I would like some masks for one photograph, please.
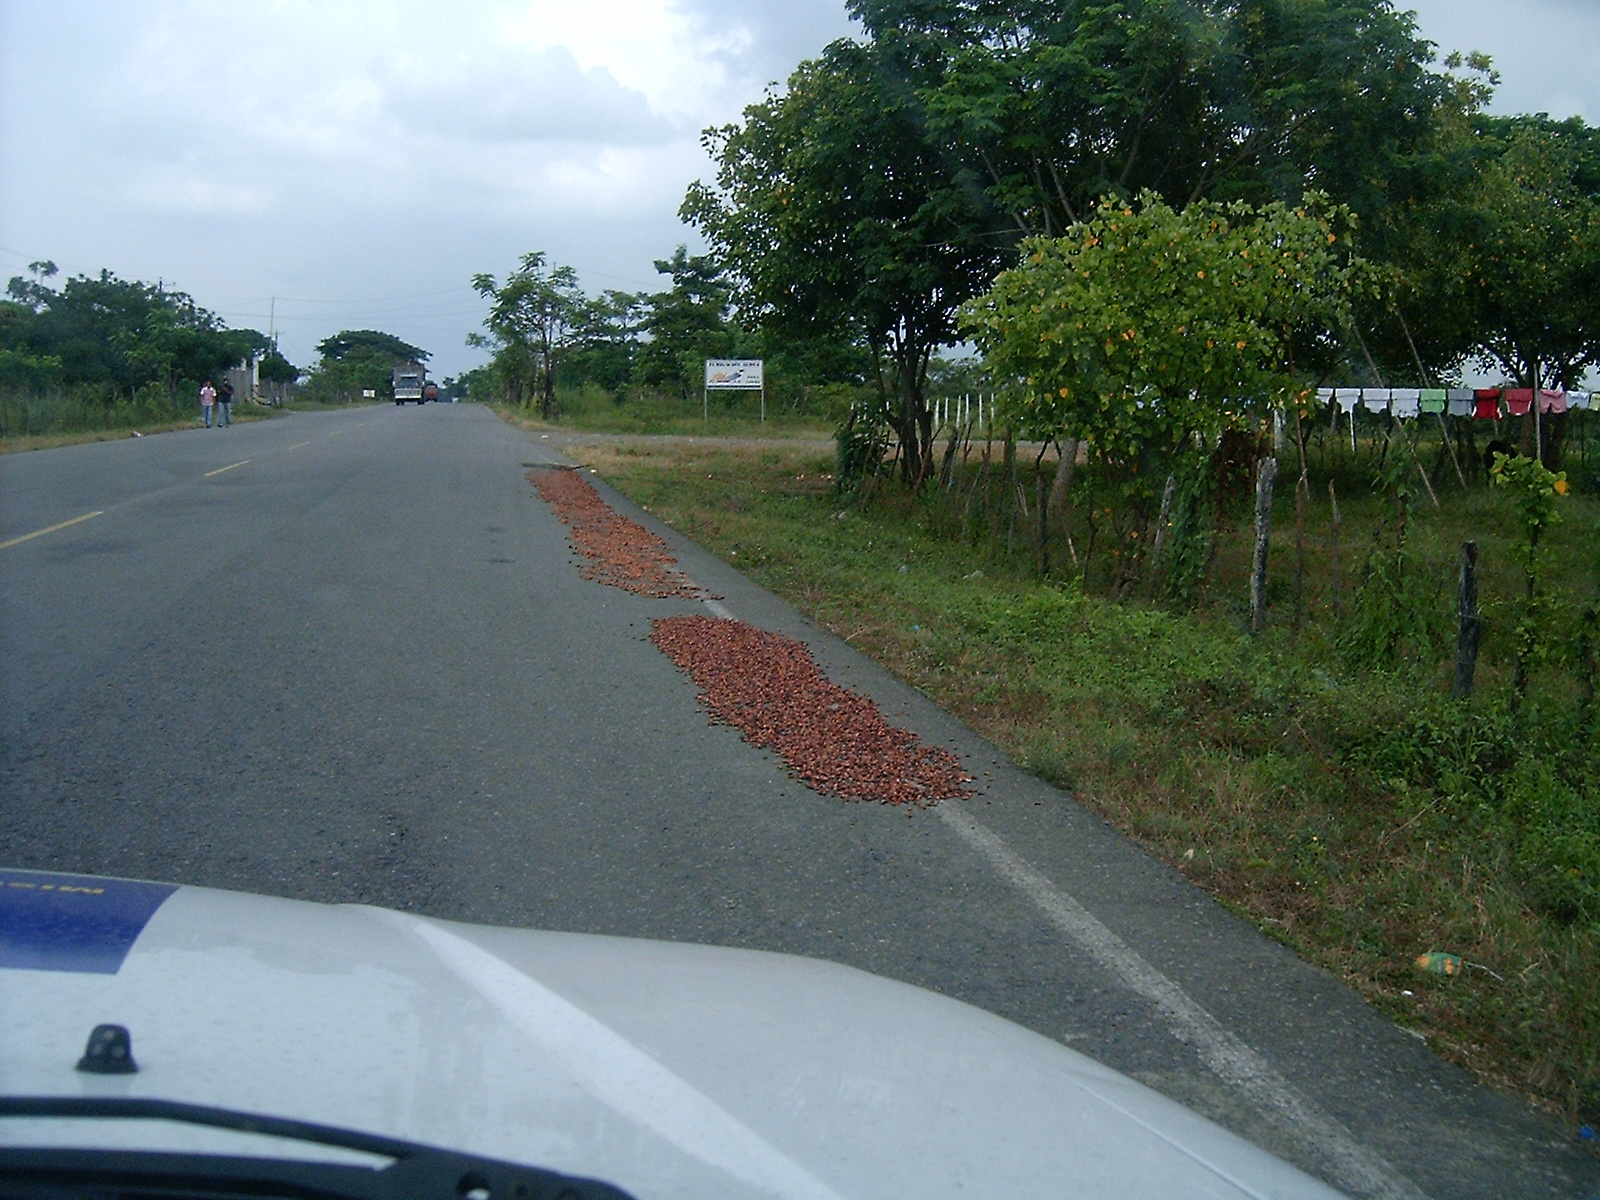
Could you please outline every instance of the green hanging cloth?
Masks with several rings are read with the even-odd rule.
[[[1446,389],[1436,388],[1425,388],[1420,390],[1420,411],[1424,414],[1442,414],[1445,410],[1447,395]]]

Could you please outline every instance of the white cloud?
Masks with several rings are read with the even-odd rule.
[[[401,136],[426,133],[447,141],[530,142],[579,142],[607,146],[656,145],[683,132],[653,110],[643,92],[624,87],[606,67],[582,68],[568,47],[555,46],[532,53],[502,47],[475,57],[461,52],[440,63],[414,63],[383,82],[383,108],[396,120]]]
[[[172,280],[237,323],[265,325],[269,296],[288,297],[275,310],[292,358],[306,362],[313,342],[342,327],[383,327],[435,351],[440,369],[454,372],[473,360],[461,343],[482,312],[465,282],[477,270],[502,274],[528,249],[577,266],[591,288],[657,286],[651,262],[694,237],[675,217],[687,184],[712,170],[697,142],[701,128],[731,120],[800,61],[853,30],[840,0],[347,0],[0,0],[0,278],[49,257],[71,272],[109,268],[127,277]],[[1506,76],[1495,107],[1600,119],[1600,5],[1591,0],[1419,0],[1421,30],[1445,49],[1486,49]]]
[[[125,276],[173,281],[236,323],[264,325],[274,294],[290,357],[305,361],[317,339],[345,326],[382,326],[436,351],[441,370],[457,371],[474,357],[461,343],[482,312],[465,283],[476,270],[502,273],[531,248],[578,267],[592,287],[656,287],[651,261],[694,237],[675,217],[686,186],[710,170],[697,139],[702,127],[735,118],[762,88],[849,27],[835,0],[587,0],[485,0],[479,3],[168,0],[0,0],[0,270],[7,274],[36,257],[52,257],[70,272],[109,268]]]

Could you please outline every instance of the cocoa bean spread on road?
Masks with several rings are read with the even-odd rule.
[[[700,598],[704,594],[678,569],[665,541],[648,530],[616,513],[576,471],[564,469],[531,470],[527,478],[570,530],[574,549],[588,561],[581,571],[582,576],[649,597],[660,598],[673,597]]]
[[[734,620],[692,614],[652,620],[652,641],[699,685],[701,701],[715,721],[736,727],[750,744],[774,750],[797,777],[819,793],[845,798],[922,805],[971,794],[963,785],[970,780],[954,754],[942,748],[923,746],[915,735],[886,721],[873,700],[830,681],[817,666],[806,647],[797,640]]]
[[[795,776],[819,793],[850,799],[920,806],[969,795],[970,778],[951,751],[923,745],[915,735],[886,721],[873,700],[828,680],[802,642],[733,619],[695,615],[653,619],[651,641],[696,682],[702,704],[714,722],[734,726],[750,744],[775,751]],[[663,539],[612,510],[587,481],[570,469],[531,470],[527,477],[570,530],[574,547],[588,563],[581,570],[584,577],[650,597],[706,598],[707,593],[687,580]]]

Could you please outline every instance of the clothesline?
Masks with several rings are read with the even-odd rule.
[[[1425,415],[1443,414],[1489,420],[1525,416],[1533,409],[1536,400],[1534,390],[1526,388],[1324,388],[1317,389],[1319,401],[1337,405],[1342,414],[1351,415],[1358,406],[1373,414],[1388,414],[1403,420]],[[1540,389],[1537,395],[1538,411],[1542,414],[1558,414],[1574,409],[1600,409],[1600,391]]]

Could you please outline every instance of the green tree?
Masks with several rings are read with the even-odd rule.
[[[388,333],[372,330],[346,330],[333,335],[318,343],[316,348],[323,361],[338,362],[367,355],[389,360],[391,368],[396,363],[408,361],[425,362],[431,357],[428,352]]]
[[[1482,164],[1473,190],[1465,195],[1458,221],[1465,247],[1456,252],[1484,357],[1528,387],[1575,387],[1590,367],[1600,364],[1600,132],[1575,119],[1558,123],[1542,117],[1484,119],[1478,134]],[[1537,413],[1529,413],[1523,451],[1532,454]]]
[[[484,324],[487,334],[469,334],[468,344],[491,349],[508,399],[513,404],[528,403],[536,390],[543,418],[554,417],[556,375],[563,359],[579,344],[590,320],[590,307],[571,266],[548,266],[544,251],[526,253],[502,285],[491,275],[482,272],[471,279],[473,288],[492,303]]]
[[[848,7],[918,88],[936,136],[981,179],[997,205],[1026,233],[1050,235],[1087,216],[1107,192],[1127,199],[1149,189],[1176,207],[1197,199],[1293,200],[1309,187],[1322,189],[1367,218],[1405,198],[1410,160],[1427,142],[1434,114],[1452,84],[1432,68],[1432,46],[1417,35],[1413,14],[1396,12],[1389,0],[1011,0],[853,0]]]
[[[281,406],[290,387],[298,381],[301,375],[301,370],[286,359],[274,346],[258,362],[258,378],[265,387],[273,403]]]
[[[346,330],[328,337],[317,345],[320,357],[306,381],[304,390],[307,395],[325,402],[334,401],[351,402],[370,390],[378,397],[392,399],[393,369],[401,362],[425,362],[430,356],[428,352],[388,333],[372,330]]]
[[[608,289],[599,297],[587,303],[575,345],[567,356],[563,374],[578,383],[593,383],[613,393],[622,390],[634,375],[640,348],[640,335],[647,319],[648,300],[644,295]]]
[[[995,378],[1016,381],[1005,401],[1020,434],[1037,439],[1081,439],[1120,499],[1120,552],[1131,567],[1149,540],[1152,505],[1169,476],[1196,476],[1184,460],[1207,454],[1224,430],[1254,427],[1267,408],[1294,396],[1298,383],[1292,352],[1297,340],[1327,339],[1349,320],[1351,300],[1366,285],[1367,266],[1349,253],[1351,212],[1312,193],[1299,205],[1195,202],[1178,212],[1149,192],[1134,206],[1107,197],[1089,219],[1068,228],[1060,237],[1026,239],[1019,265],[1001,274],[990,291],[964,307],[963,330],[979,345]]]
[[[75,275],[57,289],[46,282],[56,274],[54,263],[32,263],[33,278],[13,277],[6,288],[10,298],[0,316],[0,351],[8,351],[14,367],[43,381],[98,389],[113,396],[129,397],[152,383],[171,389],[215,376],[267,347],[267,339],[255,330],[232,330],[183,292],[118,278],[107,270],[97,276]]]
[[[701,230],[731,277],[741,318],[789,337],[865,342],[876,369],[878,408],[872,419],[888,422],[898,439],[903,476],[920,485],[932,464],[932,418],[925,397],[927,363],[934,350],[955,340],[956,307],[985,288],[1004,256],[1004,241],[992,237],[985,201],[939,146],[929,141],[921,102],[876,47],[841,40],[792,73],[786,91],[745,109],[743,123],[706,131],[704,142],[718,164],[716,184],[691,186],[681,214]]]
[[[258,369],[259,377],[263,382],[282,385],[295,383],[301,375],[300,369],[296,367],[274,347],[260,359]]]
[[[1561,519],[1557,498],[1569,492],[1565,473],[1555,473],[1529,458],[1496,453],[1491,474],[1492,483],[1506,488],[1512,495],[1518,519],[1523,527],[1524,540],[1518,551],[1524,574],[1525,591],[1514,633],[1516,651],[1512,683],[1512,708],[1519,708],[1526,694],[1529,670],[1544,657],[1549,604],[1542,585],[1549,557],[1540,544],[1542,534]]]
[[[1499,80],[1487,55],[1451,55],[1443,64],[1449,71],[1445,96],[1435,112],[1430,135],[1415,142],[1405,160],[1395,164],[1397,183],[1390,188],[1394,202],[1363,215],[1361,243],[1366,256],[1384,264],[1387,276],[1382,293],[1356,305],[1356,325],[1363,337],[1347,360],[1355,377],[1371,382],[1365,357],[1370,354],[1384,381],[1426,386],[1452,376],[1480,339],[1475,297],[1467,279],[1474,235],[1473,197],[1479,195],[1484,146],[1481,134],[1482,112]],[[1338,364],[1328,364],[1330,376],[1338,371]]]
[[[703,359],[737,357],[740,332],[729,320],[733,291],[716,259],[708,255],[688,255],[686,246],[678,246],[670,260],[655,260],[655,270],[672,278],[672,289],[648,296],[643,326],[650,339],[639,348],[634,379],[643,384],[674,389],[685,397],[698,392],[703,376]]]

